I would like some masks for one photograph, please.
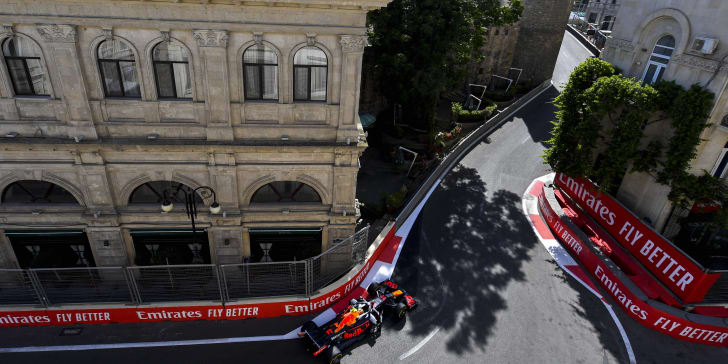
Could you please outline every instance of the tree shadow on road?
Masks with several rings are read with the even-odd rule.
[[[521,269],[523,264],[530,259],[528,252],[538,241],[522,211],[520,195],[504,190],[495,191],[490,198],[486,197],[486,187],[476,170],[460,165],[450,172],[428,202],[428,206],[423,211],[421,227],[415,226],[402,252],[395,277],[400,282],[421,302],[420,309],[412,315],[412,334],[425,336],[437,327],[447,330],[456,330],[447,343],[448,349],[459,354],[484,346],[492,334],[497,312],[506,308],[507,304],[501,293],[511,281],[524,281],[525,275]]]

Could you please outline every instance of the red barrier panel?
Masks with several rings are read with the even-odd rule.
[[[565,192],[585,211],[590,215],[625,248],[668,288],[687,303],[699,302],[720,276],[719,274],[709,274],[682,252],[642,222],[610,196],[597,190],[595,186],[588,180],[570,177],[557,172],[554,182],[561,190]]]
[[[538,195],[538,204],[540,212],[555,235],[578,261],[594,276],[599,284],[618,304],[627,314],[643,325],[676,338],[697,343],[722,346],[728,346],[728,328],[710,325],[695,323],[657,309],[636,297],[619,279],[614,273],[605,266],[602,262],[561,220],[555,213],[546,199],[542,188]]]
[[[0,312],[0,327],[25,326],[38,326],[80,324],[128,323],[137,322],[212,320],[222,320],[278,317],[288,315],[303,315],[323,310],[333,305],[356,289],[369,272],[379,256],[393,241],[395,226],[393,225],[390,230],[364,266],[349,280],[344,284],[325,294],[316,298],[292,301],[270,302],[264,302],[252,304],[238,304],[199,306],[143,307],[129,307],[73,310],[68,309],[55,310],[51,309],[20,311]]]

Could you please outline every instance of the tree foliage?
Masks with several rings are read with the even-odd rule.
[[[370,29],[369,38],[376,77],[381,90],[390,103],[401,104],[407,121],[411,124],[432,129],[436,104],[441,92],[459,84],[465,76],[465,67],[470,60],[477,57],[486,40],[487,27],[516,22],[522,11],[521,0],[512,0],[504,7],[499,0],[393,0],[387,7],[370,12],[368,18]]]
[[[558,109],[549,148],[545,151],[544,160],[555,171],[578,177],[589,177],[603,190],[612,190],[625,173],[642,172],[651,174],[657,182],[672,187],[668,197],[672,202],[682,207],[687,207],[694,202],[714,201],[722,204],[724,210],[717,215],[726,216],[725,210],[728,206],[728,188],[723,181],[703,171],[699,176],[690,173],[691,162],[697,155],[697,149],[701,141],[700,135],[708,125],[707,121],[714,95],[696,84],[686,90],[673,82],[659,82],[654,87],[617,74],[609,63],[595,58],[586,61],[576,67],[562,93],[554,100]],[[657,122],[664,130],[660,136],[648,137],[644,128]],[[660,138],[664,135],[669,135],[666,146]]]

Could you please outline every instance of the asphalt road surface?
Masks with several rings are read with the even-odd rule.
[[[553,87],[520,110],[486,140],[479,142],[443,180],[426,205],[401,254],[394,278],[419,300],[420,306],[403,321],[386,321],[380,338],[366,341],[347,351],[342,363],[628,363],[628,353],[614,321],[598,299],[558,268],[536,237],[521,209],[521,197],[531,180],[549,172],[539,159],[549,135],[554,108],[550,102],[559,92]],[[299,340],[285,341],[148,348],[8,354],[0,355],[1,363],[137,363],[156,362],[189,363],[238,361],[248,363],[321,363],[305,353]],[[685,343],[657,333],[641,326],[615,308],[626,330],[639,363],[726,362],[728,350]],[[234,335],[233,323],[182,323],[139,326],[119,325],[118,329],[128,335],[139,334],[137,341],[182,339],[194,335],[222,337]],[[565,81],[571,69],[590,54],[568,33],[554,75],[555,85]],[[106,335],[109,329],[90,329],[83,340],[95,342],[93,334]],[[2,338],[15,329],[3,329]],[[274,324],[260,330],[273,330]]]

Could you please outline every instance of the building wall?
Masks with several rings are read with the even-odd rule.
[[[0,267],[14,267],[14,255],[2,230],[83,228],[87,234],[98,266],[134,264],[129,229],[190,227],[184,211],[161,214],[158,206],[140,207],[127,205],[130,192],[147,181],[175,181],[193,187],[212,186],[225,213],[216,216],[200,210],[199,225],[208,230],[214,263],[236,263],[250,254],[248,229],[256,227],[322,227],[322,248],[354,232],[356,216],[355,193],[359,155],[366,146],[357,114],[362,54],[366,43],[365,12],[386,5],[387,0],[363,0],[340,3],[327,0],[300,0],[293,2],[189,1],[112,1],[34,0],[0,4],[0,43],[10,37],[27,37],[42,48],[42,63],[50,77],[52,91],[49,97],[15,96],[4,57],[0,69],[0,191],[17,180],[41,180],[55,183],[72,193],[81,204],[75,207],[46,205],[0,206]],[[142,97],[134,100],[105,97],[95,54],[98,44],[107,39],[120,39],[133,47]],[[160,100],[157,95],[151,56],[153,46],[166,39],[182,45],[189,51],[193,94],[192,100]],[[258,42],[267,45],[278,53],[279,97],[278,102],[254,102],[243,98],[242,51]],[[325,51],[328,61],[327,102],[293,102],[293,54],[305,45],[314,45]],[[250,205],[254,190],[272,181],[300,181],[313,187],[322,198],[322,204]]]
[[[563,38],[572,3],[570,0],[523,0],[524,9],[520,20],[515,24],[496,27],[488,31],[488,40],[483,50],[484,59],[477,65],[471,66],[471,79],[480,83],[489,82],[491,74],[507,76],[510,67],[523,69],[521,76],[521,81],[537,84],[551,77]]]
[[[693,160],[691,169],[693,173],[699,173],[703,170],[711,171],[716,162],[723,147],[728,140],[728,128],[719,124],[728,112],[728,96],[726,92],[728,81],[728,69],[726,45],[728,41],[728,23],[724,21],[728,15],[728,3],[717,0],[698,0],[690,2],[681,2],[666,0],[646,1],[625,1],[621,4],[611,37],[607,42],[601,57],[624,71],[625,75],[641,79],[655,44],[662,36],[669,34],[675,36],[676,46],[663,76],[663,80],[672,80],[686,88],[697,83],[715,94],[715,103],[708,121],[712,125],[704,131],[702,138],[706,140],[698,147],[698,156]],[[673,206],[666,200],[669,189],[656,183],[650,176],[642,174],[630,174],[625,177],[618,194],[619,199],[641,216],[649,218],[657,229],[661,230],[669,217]],[[707,55],[691,51],[689,47],[695,37],[707,37],[719,39],[719,46],[714,54]],[[668,138],[662,130],[655,130],[655,134]]]

